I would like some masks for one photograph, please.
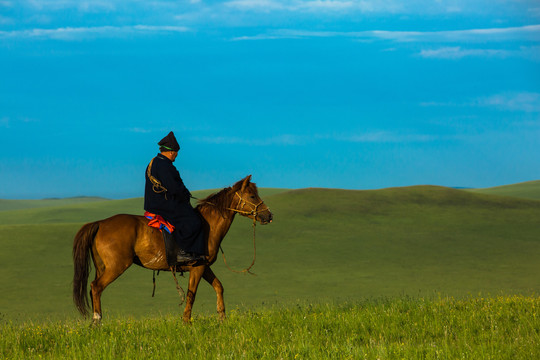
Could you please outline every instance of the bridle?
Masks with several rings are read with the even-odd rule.
[[[227,208],[227,210],[230,210],[234,212],[239,213],[243,215],[248,216],[252,215],[254,223],[256,223],[256,218],[259,214],[258,207],[263,204],[263,200],[256,204],[245,199],[241,197],[237,191],[234,194],[240,198],[238,205],[236,206],[241,208]],[[248,204],[252,206],[252,208],[250,211],[246,211],[245,212],[244,207]]]
[[[256,226],[256,219],[259,213],[258,207],[263,204],[263,200],[256,204],[245,199],[236,191],[235,194],[240,199],[237,206],[240,206],[240,209],[226,208],[229,210],[247,216],[253,215],[253,243],[254,251],[252,263],[248,267],[243,270],[239,271],[232,269],[227,263],[224,252],[220,244],[220,248],[225,266],[231,271],[237,273],[247,273],[254,275],[256,275],[249,270],[254,266],[256,259],[256,236],[255,232]],[[185,295],[184,291],[180,286],[176,277],[175,271],[175,267],[171,266],[170,270],[173,275],[176,284],[176,288],[182,301],[180,304],[181,306],[185,300]],[[154,285],[152,296],[153,298],[155,291],[155,272],[154,270],[153,281],[153,287]],[[251,205],[252,209],[249,211],[245,211],[244,208],[247,204]],[[204,202],[213,206],[217,206],[216,205],[205,200]],[[162,190],[158,187],[162,185],[158,182],[157,190]],[[156,191],[156,185],[153,181],[154,187],[154,191]],[[153,159],[148,167],[151,168],[151,167]],[[167,191],[163,186],[163,191]],[[266,210],[269,210],[268,206]],[[196,198],[191,196],[197,200]]]
[[[237,273],[248,273],[252,275],[256,275],[249,270],[254,266],[256,259],[256,236],[255,232],[256,226],[256,219],[259,213],[258,209],[261,204],[263,204],[263,200],[256,204],[245,199],[236,191],[235,194],[239,199],[238,208],[228,208],[226,209],[247,216],[253,215],[253,243],[254,251],[252,263],[248,267],[243,270],[239,271],[232,269],[227,263],[224,252],[220,244],[220,248],[225,265],[230,271]],[[249,211],[244,210],[245,205],[248,204],[253,208]],[[269,210],[268,206],[266,210],[270,211]]]

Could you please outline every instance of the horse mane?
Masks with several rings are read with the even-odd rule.
[[[207,207],[210,207],[215,209],[222,214],[227,210],[231,203],[232,187],[227,187],[218,192],[211,194],[205,198],[198,200],[198,204],[196,208],[200,210]]]
[[[205,198],[198,200],[198,204],[196,208],[200,212],[204,209],[215,209],[222,215],[226,212],[231,205],[232,200],[231,197],[233,197],[236,191],[240,190],[244,180],[240,180],[231,187],[227,187],[217,192],[211,194]],[[255,183],[250,182],[249,186],[256,194],[258,191]]]

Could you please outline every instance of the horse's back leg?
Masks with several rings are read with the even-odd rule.
[[[188,291],[186,298],[186,306],[184,311],[183,318],[184,322],[189,323],[191,319],[191,315],[193,303],[194,303],[197,290],[199,283],[204,271],[205,266],[200,266],[196,267],[193,267],[190,271]]]
[[[210,268],[211,267],[206,267],[206,268],[203,274],[203,278],[213,287],[216,293],[217,297],[217,311],[221,320],[224,320],[226,316],[225,313],[225,308],[223,294],[224,290],[222,284]]]
[[[105,288],[122,274],[133,263],[132,259],[124,259],[124,261],[114,261],[107,264],[94,252],[94,256],[96,265],[96,276],[95,280],[91,282],[91,293],[93,313],[93,323],[99,323],[102,317],[101,302],[101,295]]]

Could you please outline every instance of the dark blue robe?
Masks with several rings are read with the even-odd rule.
[[[154,159],[151,170],[151,175],[160,181],[167,190],[166,192],[157,193],[153,190],[153,186],[145,171],[146,182],[145,187],[144,210],[160,215],[175,227],[173,234],[176,242],[184,251],[199,255],[205,254],[204,237],[204,233],[201,216],[193,208],[190,203],[191,194],[184,184],[177,170],[170,159],[159,153]]]

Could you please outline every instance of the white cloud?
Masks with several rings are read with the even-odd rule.
[[[280,11],[284,11],[298,13],[316,13],[320,14],[335,13],[351,13],[355,12],[368,13],[374,13],[378,12],[383,13],[413,12],[410,6],[404,6],[403,2],[390,0],[310,0],[306,1],[298,0],[232,0],[224,3],[225,7],[230,7],[245,11],[261,12]]]
[[[366,143],[399,143],[422,142],[427,142],[439,140],[439,137],[437,136],[426,134],[406,134],[396,133],[384,131],[375,132],[365,133],[353,135],[339,136],[335,137],[336,140],[351,142]]]
[[[397,31],[375,30],[352,32],[320,31],[311,31],[284,29],[277,30],[249,37],[247,36],[235,38],[235,40],[257,40],[264,39],[297,38],[336,37],[346,37],[364,40],[387,40],[399,42],[463,42],[461,41],[476,42],[523,41],[535,41],[540,42],[540,25],[527,25],[529,26],[500,28],[476,29],[441,31]]]
[[[129,128],[128,130],[129,132],[140,133],[150,133],[156,131],[151,129],[141,128],[136,127],[134,128]]]
[[[431,50],[423,50],[419,53],[421,57],[430,58],[455,59],[460,59],[466,57],[494,57],[505,58],[511,56],[512,52],[507,50],[495,49],[464,49],[460,47],[444,47],[439,49]]]
[[[78,8],[81,12],[90,13],[88,12],[94,13],[98,13],[104,11],[104,12],[108,12],[116,10],[116,8],[115,4],[110,1],[97,1],[93,0],[95,1],[80,1],[78,4]]]
[[[214,144],[228,144],[252,146],[266,146],[279,145],[283,146],[298,145],[303,145],[323,141],[349,142],[356,143],[396,143],[427,142],[440,140],[439,136],[424,134],[403,134],[384,131],[377,131],[358,134],[322,134],[300,135],[285,134],[268,138],[261,138],[255,139],[251,138],[231,137],[212,137],[210,136],[193,138],[195,141]]]
[[[513,93],[499,94],[481,98],[476,101],[476,104],[480,106],[497,108],[503,110],[529,112],[540,112],[540,93],[524,92],[519,93]]]
[[[303,2],[296,7],[300,10],[317,11],[345,11],[360,7],[368,11],[373,9],[373,5],[367,2],[341,1],[317,0],[309,1]]]
[[[269,11],[278,10],[285,10],[286,6],[279,2],[271,0],[234,0],[223,3],[225,7],[235,8],[241,10],[256,10],[265,12]]]
[[[76,6],[76,3],[72,0],[24,0],[20,2],[25,5],[40,11],[45,9],[50,10],[58,10]]]
[[[11,126],[15,126],[15,127],[22,123],[39,123],[40,121],[39,119],[24,117],[19,116],[14,118],[12,117],[5,116],[0,118],[0,127],[6,128],[10,128]]]
[[[467,57],[483,57],[504,58],[515,57],[526,58],[532,60],[540,60],[540,46],[523,46],[516,50],[498,49],[486,49],[464,48],[457,46],[455,47],[444,47],[436,49],[429,49],[421,50],[419,56],[426,58],[455,60]]]
[[[1,16],[0,14],[0,25],[9,25],[15,23],[14,19],[7,17]]]
[[[214,144],[232,144],[252,146],[286,145],[299,145],[313,141],[313,138],[309,136],[284,134],[278,136],[267,138],[253,138],[231,137],[227,137],[219,136],[215,137],[209,136],[199,137],[195,137],[194,140],[200,142]]]
[[[189,28],[180,26],[160,26],[136,25],[134,26],[123,26],[119,27],[113,26],[87,27],[68,27],[52,29],[32,29],[26,30],[0,31],[0,38],[40,38],[62,40],[78,40],[86,38],[103,37],[111,37],[127,35],[135,33],[145,34],[146,33],[169,32],[185,32],[190,30]]]
[[[10,119],[7,117],[3,117],[1,118],[0,119],[0,127],[7,128],[9,128]]]
[[[487,96],[482,97],[465,102],[423,102],[418,105],[425,107],[485,107],[508,111],[531,112],[540,112],[540,93],[528,92],[507,92],[509,93],[504,93]]]

